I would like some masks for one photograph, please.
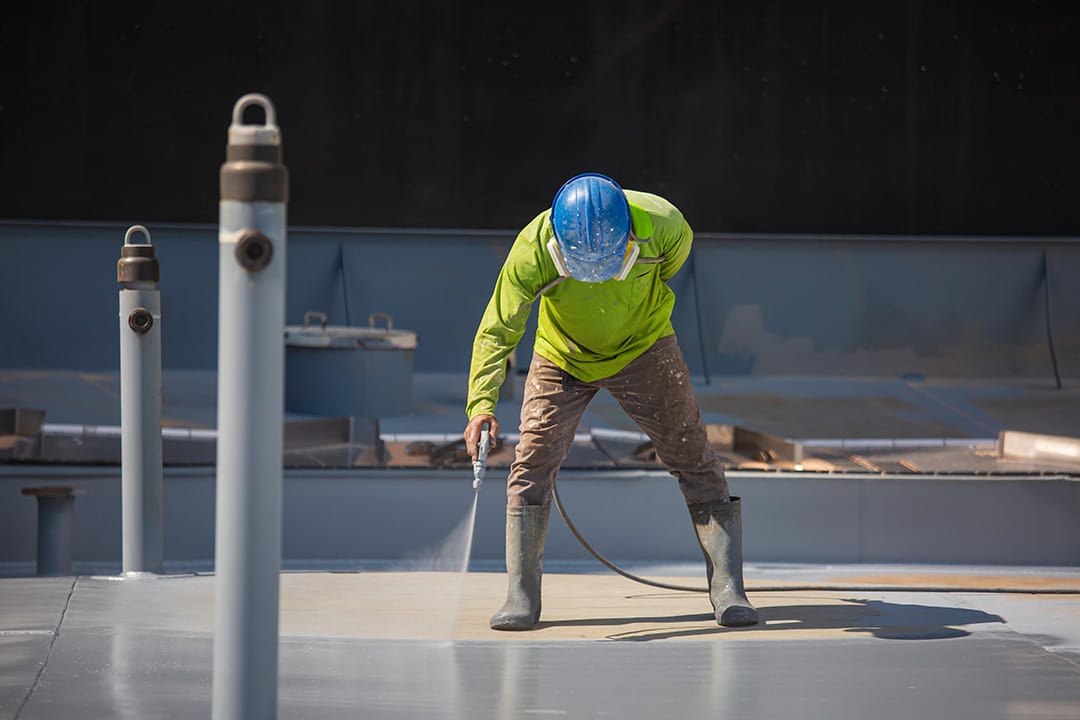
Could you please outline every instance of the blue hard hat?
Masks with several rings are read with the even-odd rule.
[[[601,174],[587,173],[573,177],[565,183],[556,194],[552,205],[551,220],[553,231],[567,269],[572,278],[586,282],[601,282],[615,278],[622,268],[631,230],[631,217],[628,201],[621,187],[611,178]]]

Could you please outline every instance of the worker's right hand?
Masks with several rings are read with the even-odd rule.
[[[469,422],[464,432],[464,436],[466,447],[471,458],[476,461],[478,454],[478,447],[482,430],[482,426],[484,422],[490,422],[489,433],[493,445],[498,431],[498,423],[495,417],[489,414],[480,414],[473,417]]]

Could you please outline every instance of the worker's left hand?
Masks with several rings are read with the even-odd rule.
[[[466,447],[471,458],[476,461],[478,454],[478,447],[482,430],[482,426],[484,422],[489,422],[490,426],[489,431],[492,444],[494,443],[498,430],[498,423],[494,415],[486,414],[480,414],[473,417],[469,422],[464,432],[464,436]]]

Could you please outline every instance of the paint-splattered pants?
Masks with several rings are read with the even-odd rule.
[[[661,339],[619,373],[594,382],[580,381],[546,359],[534,354],[526,380],[521,414],[520,439],[508,479],[507,496],[509,506],[544,505],[550,504],[553,480],[572,446],[574,436],[587,405],[600,389],[607,389],[624,410],[651,439],[659,458],[676,478],[688,504],[728,501],[729,493],[724,471],[709,444],[686,364],[675,336],[669,336]]]

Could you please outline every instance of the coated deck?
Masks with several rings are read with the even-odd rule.
[[[716,626],[704,594],[651,589],[612,575],[548,573],[545,578],[542,624],[532,632],[501,633],[487,629],[487,618],[501,601],[506,582],[502,573],[326,572],[284,573],[281,585],[279,717],[294,718],[720,717],[729,718],[1075,718],[1080,716],[1080,571],[968,568],[959,573],[919,567],[748,567],[750,594],[764,621],[756,627],[732,629]],[[210,716],[214,576],[197,574],[120,580],[108,577],[0,579],[0,716],[21,718],[181,718]],[[672,575],[671,581],[696,584],[701,580]],[[926,592],[928,584],[953,590]],[[890,584],[894,589],[853,589]]]

